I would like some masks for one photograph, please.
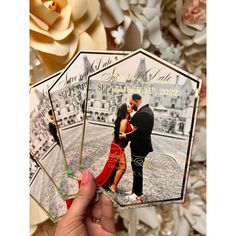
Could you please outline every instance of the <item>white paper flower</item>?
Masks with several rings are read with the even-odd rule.
[[[107,29],[112,29],[122,24],[124,27],[125,32],[124,43],[124,49],[133,50],[142,47],[146,49],[152,47],[155,49],[162,45],[163,41],[162,34],[160,26],[160,20],[159,20],[161,13],[160,7],[162,0],[149,0],[145,1],[141,0],[118,0],[120,1],[112,0],[101,0],[101,11],[102,13],[101,18],[104,24]]]
[[[182,54],[183,46],[182,46],[178,44],[176,47],[172,44],[169,45],[165,47],[163,47],[159,49],[161,54],[160,55],[161,58],[179,67],[182,67],[184,64],[185,63],[183,59],[181,58]]]
[[[99,18],[100,12],[100,5],[98,0],[30,0],[30,46],[39,51],[39,55],[51,73],[56,71],[62,69],[65,65],[79,49],[106,49],[106,36],[104,27]]]
[[[125,32],[123,27],[121,26],[119,26],[117,30],[111,31],[111,34],[114,39],[115,43],[118,45],[122,45],[124,42],[124,36]]]
[[[168,0],[166,1],[162,1],[162,7],[161,22],[162,30],[164,30],[173,37],[178,44],[182,46],[182,53],[181,58],[184,63],[180,63],[180,67],[194,75],[200,78],[202,68],[206,67],[206,5],[206,1],[202,0]]]
[[[146,208],[140,208],[124,210],[119,210],[120,214],[124,221],[124,224],[128,230],[128,234],[129,236],[133,236],[137,235],[137,232],[140,231],[145,232],[145,236],[147,234],[147,230],[150,234],[151,233],[151,229],[155,229],[158,233],[158,229],[160,229],[160,224],[161,220],[158,216],[155,207],[150,207]],[[144,223],[148,228],[141,224]]]
[[[199,195],[192,193],[190,193],[186,199],[185,203],[183,204],[176,204],[174,210],[173,215],[175,222],[175,235],[178,236],[189,236],[189,234],[191,227],[198,232],[204,235],[206,235],[206,213],[203,209],[205,208],[205,203],[200,199]]]

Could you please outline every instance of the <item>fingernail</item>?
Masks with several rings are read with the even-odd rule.
[[[86,169],[84,172],[83,170],[81,183],[83,184],[87,184],[89,181],[89,173]]]

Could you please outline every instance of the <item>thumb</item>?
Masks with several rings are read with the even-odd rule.
[[[93,176],[86,170],[82,172],[82,178],[80,188],[78,194],[73,201],[73,202],[67,213],[68,216],[69,214],[69,217],[78,217],[79,219],[84,218],[85,214],[86,216],[88,206],[89,206],[93,199],[95,195],[96,187],[95,181]]]

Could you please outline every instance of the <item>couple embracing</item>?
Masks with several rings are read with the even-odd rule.
[[[101,173],[96,178],[97,184],[100,186],[109,187],[112,192],[116,192],[118,184],[126,169],[126,165],[125,148],[130,140],[131,156],[131,163],[133,175],[133,184],[132,189],[127,197],[131,201],[142,202],[143,186],[143,164],[148,153],[153,151],[151,140],[151,134],[154,122],[154,115],[148,104],[143,104],[142,97],[138,94],[133,94],[129,99],[129,104],[122,104],[117,111],[117,117],[115,121],[114,135],[114,139],[111,144],[109,156],[107,161]],[[131,117],[131,114],[135,110],[135,114]]]

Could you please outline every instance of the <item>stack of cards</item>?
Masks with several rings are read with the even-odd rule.
[[[198,104],[201,81],[197,78],[153,55],[140,49],[132,53],[116,51],[81,51],[70,62],[65,69],[33,86],[30,91],[30,194],[48,214],[53,221],[57,221],[67,211],[66,200],[73,198],[78,191],[78,181],[84,168],[88,170],[95,176],[98,187],[119,206],[127,208],[156,205],[167,203],[183,202],[185,194]]]

